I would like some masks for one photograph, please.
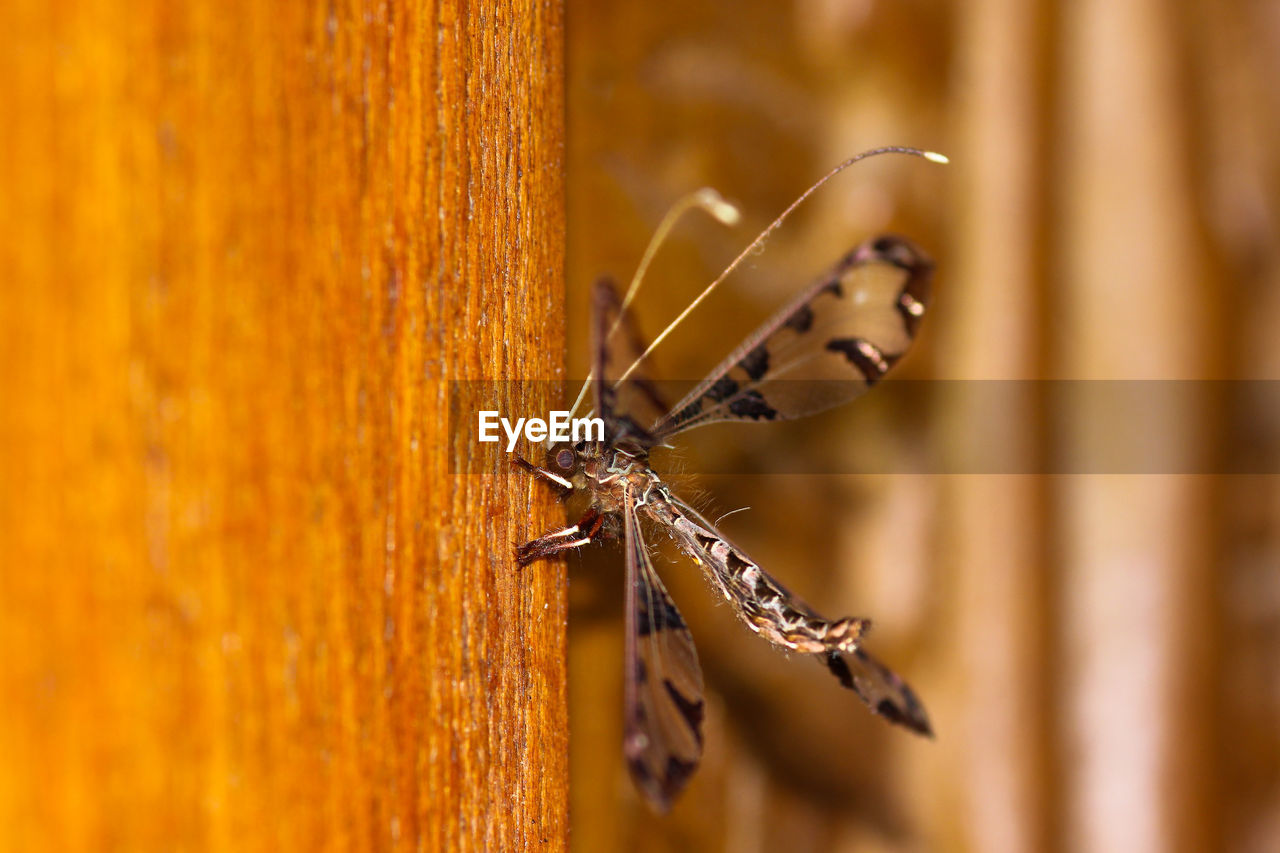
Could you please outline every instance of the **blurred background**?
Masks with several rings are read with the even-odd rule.
[[[938,734],[930,743],[883,724],[811,662],[783,657],[742,629],[689,563],[669,553],[659,568],[692,627],[709,685],[705,763],[668,819],[655,820],[631,789],[621,754],[621,555],[607,551],[570,561],[571,840],[576,849],[685,850],[1270,851],[1280,846],[1280,398],[1268,381],[1280,379],[1280,5],[1268,2],[1085,2],[812,0],[568,2],[569,375],[584,373],[588,284],[602,272],[628,279],[663,212],[687,191],[710,185],[741,206],[745,222],[733,231],[692,215],[660,255],[637,305],[644,330],[657,332],[768,222],[825,170],[859,150],[892,143],[941,150],[953,165],[889,156],[855,166],[806,204],[656,356],[658,376],[696,380],[758,321],[855,243],[886,229],[910,236],[938,262],[931,315],[895,377],[944,383],[949,392],[900,399],[882,389],[846,408],[793,424],[709,427],[686,436],[676,469],[743,472],[680,479],[715,516],[734,509],[723,530],[823,613],[872,616],[874,649],[918,689]],[[1141,449],[1155,462],[1129,467],[1125,456]],[[995,460],[973,460],[973,447],[998,448]]]

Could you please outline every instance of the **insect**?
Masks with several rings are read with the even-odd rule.
[[[625,554],[625,756],[636,787],[657,811],[666,811],[699,764],[703,743],[703,681],[691,633],[653,566],[644,528],[667,535],[703,572],[749,629],[783,650],[813,656],[879,715],[924,736],[933,735],[922,704],[904,681],[863,647],[870,620],[851,617],[827,619],[798,599],[665,483],[649,464],[649,451],[690,428],[726,421],[776,421],[816,413],[856,397],[878,382],[908,350],[927,308],[932,261],[901,237],[882,236],[860,244],[751,334],[677,404],[667,407],[653,382],[639,369],[645,358],[675,324],[646,347],[626,309],[654,249],[673,219],[671,215],[658,231],[625,299],[607,278],[596,282],[592,298],[593,364],[586,386],[593,390],[595,411],[605,422],[604,441],[550,444],[542,467],[517,457],[514,463],[585,506],[575,522],[517,547],[515,555],[520,566],[583,546],[603,537],[621,537]],[[840,164],[793,203],[676,319],[676,324],[818,187],[849,165],[868,156],[894,151],[946,162],[942,156],[914,149],[890,148],[865,152]],[[693,201],[729,222],[737,213],[718,198],[702,197]]]

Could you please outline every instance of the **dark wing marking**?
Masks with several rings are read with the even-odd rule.
[[[626,561],[626,647],[624,752],[634,783],[653,807],[664,813],[692,775],[700,760],[703,742],[702,725],[704,710],[702,677],[693,641],[684,621],[651,564],[634,508],[633,497],[628,493],[624,512]]]
[[[852,690],[877,714],[892,722],[903,726],[919,734],[932,737],[933,732],[921,702],[905,681],[863,648],[858,646],[853,652],[843,653],[832,651],[825,656],[824,663],[843,685]]]
[[[652,432],[660,439],[697,426],[729,420],[761,421],[784,420],[812,414],[853,399],[882,378],[909,348],[927,307],[933,262],[905,238],[885,236],[863,244],[844,257],[832,270],[764,323],[656,424]]]
[[[605,422],[605,441],[612,446],[630,444],[643,448],[655,443],[648,430],[668,409],[654,382],[638,368],[619,386],[617,380],[645,350],[644,340],[635,322],[633,313],[620,314],[621,302],[611,278],[598,279],[593,290],[593,359],[595,411]]]

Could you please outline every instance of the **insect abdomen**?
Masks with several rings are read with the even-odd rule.
[[[822,617],[802,603],[735,546],[715,531],[694,521],[671,504],[661,501],[650,506],[654,514],[674,531],[676,544],[703,568],[712,582],[735,608],[749,628],[774,644],[793,651],[818,654],[854,650],[870,624],[869,620],[849,617],[832,621]]]

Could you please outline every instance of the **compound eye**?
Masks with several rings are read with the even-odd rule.
[[[575,463],[575,455],[570,449],[563,449],[557,454],[556,461],[557,465],[565,470],[569,470],[573,468]]]

